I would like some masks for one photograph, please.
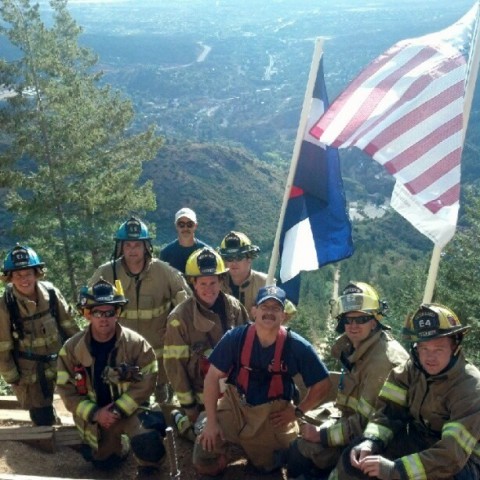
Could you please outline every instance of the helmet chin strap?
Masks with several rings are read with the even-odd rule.
[[[440,375],[446,372],[453,367],[457,360],[458,360],[458,356],[462,349],[461,343],[463,339],[461,335],[458,335],[454,337],[456,343],[456,347],[452,354],[449,362],[445,368],[434,376]],[[428,377],[432,376],[423,368],[420,361],[417,350],[417,343],[411,343],[411,349],[410,347],[411,354],[413,358],[415,366],[424,373]]]

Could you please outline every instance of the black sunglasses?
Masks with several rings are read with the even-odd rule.
[[[350,325],[354,323],[358,325],[362,325],[368,323],[369,321],[374,319],[374,316],[368,315],[364,316],[352,317],[349,317],[343,316],[342,319],[345,325]]]
[[[186,222],[180,221],[176,223],[179,228],[184,228],[186,227],[191,228],[196,224],[192,221],[188,221]]]
[[[237,254],[239,255],[223,256],[224,261],[228,262],[239,261],[240,261],[247,257],[246,256],[241,254]]]
[[[91,315],[95,318],[111,318],[115,316],[116,314],[116,310],[114,309],[110,309],[112,310],[101,311],[103,310],[93,310],[91,311]]]

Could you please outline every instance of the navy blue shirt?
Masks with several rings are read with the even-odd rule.
[[[205,247],[209,247],[203,242],[195,238],[194,241],[194,245],[186,247],[180,245],[178,239],[171,242],[162,249],[160,253],[160,259],[168,263],[173,267],[180,271],[181,273],[185,273],[186,262],[191,254],[198,249]]]
[[[288,374],[282,376],[284,387],[283,399],[293,400],[295,389],[292,378],[296,374],[300,373],[307,388],[328,377],[329,373],[326,367],[320,359],[311,344],[297,333],[290,331],[289,337],[284,346],[283,358]],[[273,360],[275,349],[275,343],[269,347],[263,348],[255,335],[250,362],[251,371],[249,377],[248,391],[246,393],[246,402],[251,405],[257,405],[269,402],[268,391],[271,377],[268,373],[268,367]],[[228,331],[216,346],[209,357],[209,361],[218,369],[225,373],[230,372],[228,382],[235,385],[240,364],[241,348],[244,341],[247,325],[243,325]]]

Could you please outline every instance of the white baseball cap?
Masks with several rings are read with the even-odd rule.
[[[187,218],[195,223],[197,223],[197,219],[196,214],[192,209],[188,208],[183,208],[176,212],[175,217],[175,225],[179,219],[183,217]]]

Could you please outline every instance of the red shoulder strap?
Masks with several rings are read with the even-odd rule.
[[[283,350],[287,336],[287,329],[281,326],[277,335],[274,354],[273,362],[269,367],[269,371],[273,374],[269,385],[268,398],[278,398],[283,394],[282,365],[282,356]],[[250,363],[256,331],[255,325],[253,324],[248,327],[240,358],[240,367],[237,378],[237,385],[242,388],[243,392],[247,393],[249,381],[250,367]]]
[[[240,367],[237,378],[237,383],[242,389],[244,393],[247,393],[248,385],[249,381],[250,367],[250,362],[256,331],[255,325],[253,324],[246,328],[247,330],[245,340],[242,349],[240,359]]]
[[[268,395],[269,398],[276,398],[280,397],[283,393],[283,382],[281,373],[282,369],[281,361],[282,363],[282,354],[283,350],[287,336],[287,331],[285,327],[281,326],[277,336],[274,355],[273,363],[269,367],[269,371],[273,373],[269,388]]]

